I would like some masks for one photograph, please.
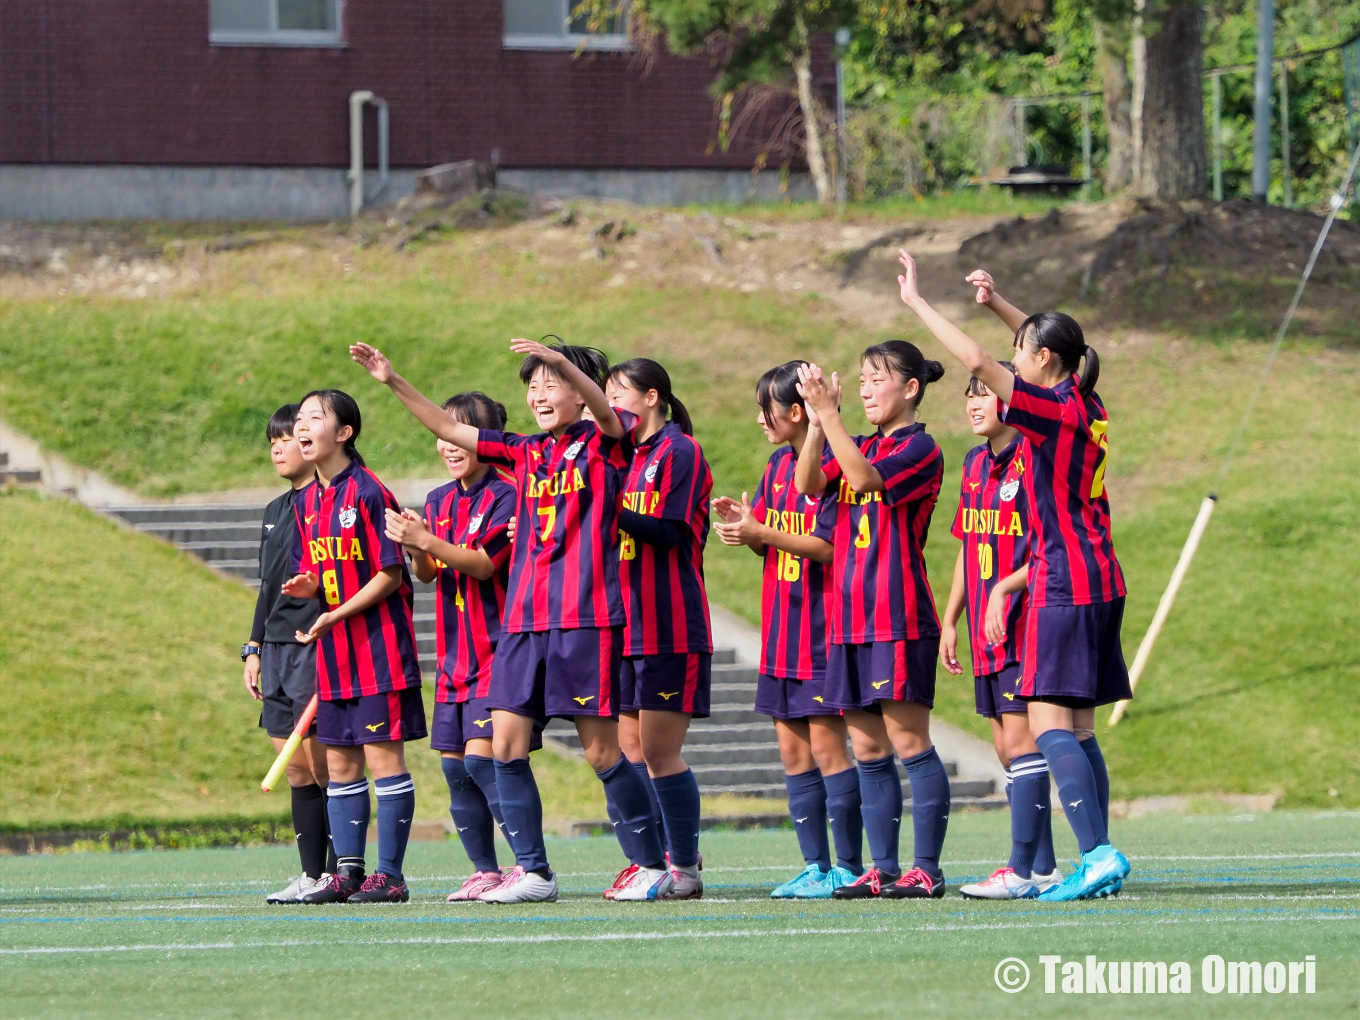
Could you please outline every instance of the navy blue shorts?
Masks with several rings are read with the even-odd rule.
[[[336,746],[357,746],[372,742],[417,740],[427,737],[426,723],[421,687],[411,687],[402,690],[331,701],[319,701],[316,718],[318,738],[322,744]]]
[[[775,719],[790,720],[804,719],[814,716],[839,716],[841,712],[825,705],[824,689],[825,677],[802,680],[759,674],[754,709],[758,713],[770,716]]]
[[[1125,598],[1121,597],[1107,603],[1077,606],[1032,607],[1026,615],[1021,695],[1036,700],[1050,701],[1078,708],[1109,704],[1131,697],[1128,673],[1123,656],[1120,635]]]
[[[544,724],[551,718],[571,718],[581,715],[617,718],[619,707],[619,676],[623,641],[622,628],[581,628],[502,634],[492,668],[491,695],[485,700],[489,707],[535,718]]]
[[[620,669],[620,711],[635,712],[641,710],[687,713],[702,719],[710,715],[711,653],[682,652],[677,653],[661,653],[623,658]]]
[[[1009,664],[1000,671],[975,677],[975,700],[977,714],[990,718],[996,718],[1005,713],[1027,713],[1027,702],[1020,694],[1023,672],[1020,664]]]
[[[431,748],[439,751],[464,752],[468,741],[476,739],[493,739],[494,729],[488,697],[482,698],[474,697],[462,702],[435,702],[431,727]],[[541,727],[536,726],[531,738],[530,751],[540,750],[542,746]]]
[[[936,677],[935,672],[939,643],[939,636],[849,645],[830,644],[824,692],[825,705],[842,710],[868,708],[878,701],[906,701],[933,707]]]

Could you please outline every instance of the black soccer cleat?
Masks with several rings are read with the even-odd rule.
[[[854,883],[834,889],[832,895],[834,899],[878,898],[890,885],[898,880],[899,876],[881,871],[880,869],[870,867]]]
[[[390,876],[380,871],[368,876],[358,891],[352,894],[346,902],[353,903],[404,903],[409,901],[409,888],[402,878]]]
[[[341,867],[331,878],[329,884],[299,897],[298,902],[307,905],[339,903],[347,902],[362,889],[365,883],[365,878],[363,868]]]
[[[912,868],[894,883],[884,885],[880,896],[885,899],[932,898],[942,898],[945,894],[945,885],[942,874],[938,881],[920,868]]]

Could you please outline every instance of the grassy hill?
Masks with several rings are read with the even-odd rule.
[[[573,226],[524,224],[504,231],[431,234],[412,251],[316,231],[278,231],[267,245],[212,256],[164,255],[175,283],[136,301],[93,286],[0,285],[0,403],[7,420],[64,454],[154,496],[271,483],[259,430],[273,407],[315,386],[338,385],[358,396],[366,418],[360,448],[380,475],[437,475],[433,442],[388,395],[346,360],[344,347],[356,338],[380,345],[412,380],[438,399],[459,388],[483,388],[506,402],[515,428],[529,425],[507,338],[551,332],[604,347],[616,359],[642,353],[664,361],[693,414],[721,493],[752,487],[770,451],[755,424],[751,386],[761,370],[790,357],[812,358],[854,377],[857,350],[885,336],[904,335],[931,349],[889,292],[853,300],[829,274],[757,263],[759,252],[833,246],[839,230],[867,237],[895,223],[773,220],[716,226],[712,214],[684,217],[658,242],[643,228],[633,240],[596,210]],[[1117,797],[1172,793],[1276,792],[1294,806],[1360,806],[1357,626],[1360,622],[1359,482],[1354,438],[1337,419],[1360,398],[1360,352],[1305,333],[1278,362],[1206,539],[1127,721],[1104,739]],[[217,692],[193,711],[239,714],[220,748],[188,753],[175,811],[234,787],[252,791],[261,754],[237,696],[233,651],[249,618],[249,599],[139,540],[127,546],[121,574],[104,558],[85,562],[82,585],[31,575],[47,610],[0,638],[8,678],[34,689],[31,724],[9,730],[4,769],[37,811],[66,779],[43,774],[36,739],[61,704],[129,690],[150,706],[166,675],[213,679]],[[1130,660],[1267,352],[1261,337],[1169,332],[1177,308],[1164,302],[1154,325],[1094,309],[1084,316],[1105,365],[1101,391],[1112,413],[1110,484],[1119,552],[1131,585],[1124,642]],[[972,438],[962,423],[962,372],[952,367],[924,401],[923,416],[945,449],[949,473],[927,551],[936,592],[943,596],[958,544],[947,533],[959,463]],[[88,730],[72,746],[66,776],[108,758],[83,786],[89,807],[118,770],[113,746],[162,732],[152,707],[113,737]],[[758,609],[756,560],[714,542],[707,558],[713,598],[750,618]],[[940,714],[981,733],[968,684],[941,676]],[[1279,314],[1241,285],[1227,297],[1262,324]],[[143,556],[169,577],[198,576],[196,583],[145,585],[131,564]],[[61,511],[6,499],[4,513],[41,521]],[[27,541],[5,526],[7,564],[28,555]],[[975,329],[1000,352],[1007,340],[995,322],[979,318]],[[122,610],[95,613],[91,585]],[[83,620],[80,643],[61,639],[71,617]],[[135,810],[172,808],[148,790]],[[724,241],[716,257],[695,239],[713,234]],[[91,534],[132,538],[81,517]],[[63,541],[50,554],[58,564],[77,558]]]

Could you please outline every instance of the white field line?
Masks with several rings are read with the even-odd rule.
[[[642,942],[683,939],[801,937],[862,934],[897,935],[920,933],[1028,930],[1073,927],[1109,927],[1129,924],[1129,918],[1112,917],[1108,920],[1073,919],[1048,922],[1001,922],[982,924],[935,924],[870,928],[840,927],[760,930],[762,929],[664,931],[583,935],[559,934],[467,937],[453,938],[425,937],[394,939],[332,939],[146,944],[65,947],[53,946],[0,949],[0,956],[25,956],[144,952],[240,950],[307,947],[429,945],[519,945],[567,942]],[[1299,915],[1290,917],[1234,918],[1234,923],[1251,922],[1279,923],[1297,921],[1360,921],[1356,916],[1331,916]],[[1219,924],[1225,919],[1218,917],[1188,917],[1184,918],[1148,918],[1145,922],[1158,925]]]

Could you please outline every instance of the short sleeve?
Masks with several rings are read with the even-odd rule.
[[[595,424],[595,440],[601,453],[614,467],[626,472],[634,454],[636,441],[636,429],[640,419],[636,414],[620,408],[613,408],[614,412],[619,419],[624,429],[623,435],[617,438],[608,435]]]
[[[436,503],[436,495],[437,489],[430,492],[424,506],[423,517],[427,530],[438,538],[437,522],[438,518],[437,515],[438,511]]]
[[[476,454],[479,459],[488,463],[515,467],[525,459],[528,440],[523,435],[495,430],[479,429]]]
[[[761,479],[756,488],[752,504],[752,514],[758,522],[764,523],[769,503],[769,496],[768,489],[774,468],[772,460],[766,467]]]
[[[817,500],[815,507],[815,516],[812,537],[831,543],[833,538],[838,508],[837,488],[829,485]]]
[[[938,446],[929,436],[919,432],[910,436],[905,442],[894,444],[890,450],[871,463],[882,479],[884,487],[883,498],[889,506],[923,497],[933,486],[942,468],[942,455]]]
[[[511,545],[508,533],[509,520],[515,515],[516,501],[514,490],[507,488],[497,494],[486,513],[474,539],[469,541],[469,547],[482,549],[492,561],[497,570],[504,564],[510,555]]]
[[[1065,411],[1064,402],[1054,389],[1029,383],[1017,376],[1014,381],[1012,397],[1009,405],[1002,405],[1000,416],[1005,423],[1015,428],[1036,445],[1041,445],[1044,440],[1056,436],[1061,429]]]
[[[394,499],[389,505],[386,493],[375,487],[363,486],[359,500],[365,527],[365,543],[372,569],[375,573],[393,566],[403,565],[405,561],[402,547],[386,535],[385,511],[390,506],[395,510],[400,510]]]
[[[661,496],[656,514],[650,515],[673,521],[689,522],[693,515],[695,493],[699,478],[697,451],[692,443],[673,443],[656,463],[657,474],[652,483]]]
[[[957,510],[951,528],[951,534],[957,539],[962,540],[966,537],[963,528],[964,497],[961,492]]]
[[[822,454],[822,469],[827,478],[829,483],[839,482],[842,474],[842,470],[831,449],[829,442],[824,442]],[[861,445],[861,437],[853,437],[857,447]]]

